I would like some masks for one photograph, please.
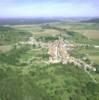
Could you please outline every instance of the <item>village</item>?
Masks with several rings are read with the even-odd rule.
[[[97,95],[93,97],[98,97],[99,73],[98,56],[99,52],[98,49],[99,47],[97,41],[89,40],[85,36],[84,40],[80,34],[80,36],[76,33],[72,32],[71,34],[66,32],[66,33],[59,34],[61,33],[60,31],[57,35],[56,31],[49,31],[52,29],[46,30],[50,33],[49,34],[40,30],[38,34],[36,34],[37,29],[34,30],[32,34],[29,34],[24,28],[25,32],[21,32],[18,37],[18,32],[12,36],[10,31],[9,30],[9,35],[12,39],[9,43],[4,41],[1,42],[0,57],[0,71],[1,75],[0,82],[0,97],[5,98],[7,94],[11,96],[8,98],[12,97],[12,93],[14,95],[12,100],[16,97],[20,97],[19,93],[23,95],[26,95],[29,100],[30,96],[31,93],[31,98],[32,98],[32,94],[37,90],[37,98],[38,94],[43,92],[44,89],[44,95],[48,98],[48,96],[52,98],[48,100],[72,100],[74,100],[69,98],[74,98],[74,93],[76,98],[78,98],[79,95],[84,98],[87,98],[88,96],[83,96],[84,93],[88,93],[89,91],[89,97],[94,94],[93,91],[96,91]],[[5,36],[5,40],[9,40],[9,36],[3,35]],[[43,98],[44,99],[37,99],[40,100],[46,100],[48,99]],[[2,94],[2,93],[6,94],[3,97]],[[76,100],[80,100],[81,99],[74,99]],[[94,100],[98,100],[96,99],[91,99]],[[14,33],[12,30],[12,34]],[[33,84],[35,85],[33,88]],[[41,97],[41,93],[40,95],[39,97]],[[92,92],[92,93],[90,93],[91,90]],[[71,35],[66,35],[69,34]],[[13,83],[13,88],[12,86]],[[39,87],[40,89],[37,88]],[[4,92],[7,91],[6,93]],[[17,96],[16,94],[17,91]],[[59,99],[56,98],[58,97]],[[83,99],[86,100],[88,99]]]
[[[88,46],[90,45],[82,44],[72,44],[68,42],[70,41],[63,40],[63,39],[59,37],[59,40],[55,40],[54,42],[50,42],[46,43],[39,41],[39,42],[35,39],[32,37],[30,37],[28,41],[24,42],[20,42],[20,44],[24,45],[25,44],[33,45],[42,47],[43,48],[47,48],[48,51],[49,59],[48,63],[51,64],[59,63],[66,64],[71,63],[69,64],[74,64],[74,65],[84,69],[86,72],[89,71],[96,71],[96,67],[95,69],[91,64],[88,64],[83,60],[79,58],[74,58],[76,57],[71,56],[70,51],[71,51],[77,47],[81,47],[79,48]],[[86,57],[83,59],[87,59]]]

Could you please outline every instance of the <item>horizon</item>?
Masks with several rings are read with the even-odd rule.
[[[47,17],[49,16],[41,17],[43,16],[39,17],[41,16],[33,17],[27,17],[23,16],[25,17],[0,17],[0,19],[53,19],[58,18],[55,20],[60,19],[80,19],[78,18],[87,19],[89,18],[90,19],[94,19],[95,17],[95,19],[99,18],[99,16],[77,16],[73,17],[71,16],[67,17],[61,16],[57,16]]]

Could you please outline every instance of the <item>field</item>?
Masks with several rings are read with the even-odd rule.
[[[82,34],[88,37],[88,38],[95,39],[99,39],[99,27],[98,29],[99,23],[60,23],[62,24],[59,23],[57,24],[53,24],[55,25],[51,24],[54,26],[65,29],[71,30]]]
[[[95,46],[99,46],[99,30],[98,28],[99,24],[97,23],[74,23],[58,22],[52,23],[43,24],[23,25],[11,25],[6,27],[4,26],[0,26],[0,100],[99,100],[99,48],[95,48]],[[92,64],[92,66],[96,68],[96,72],[90,71],[91,76],[85,72],[83,68],[79,68],[79,67],[73,64],[68,63],[68,64],[57,63],[55,64],[49,64],[49,60],[48,49],[47,45],[52,42],[59,39],[60,38],[61,38],[68,42],[72,44],[77,45],[77,47],[72,50],[71,51],[71,55],[77,58],[82,59],[83,57],[87,57],[88,63]],[[35,43],[36,44],[29,44],[28,45],[28,40],[31,43],[31,38],[33,38]],[[95,83],[92,78],[92,76],[96,81]]]
[[[86,36],[90,39],[90,38],[93,39],[99,39],[99,30],[75,30],[73,31],[78,32]]]

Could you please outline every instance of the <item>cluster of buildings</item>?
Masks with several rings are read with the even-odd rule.
[[[48,48],[49,60],[49,61],[51,64],[56,63],[60,63],[64,64],[71,63],[75,65],[75,66],[82,67],[86,70],[88,69],[94,71],[96,71],[96,69],[92,66],[88,64],[84,61],[80,59],[78,59],[70,55],[70,53],[68,53],[68,50],[72,49],[72,48],[76,46],[72,44],[66,44],[63,39],[58,39],[60,40],[57,40],[49,44]]]
[[[39,41],[39,42],[32,37],[30,37],[28,41],[24,42],[21,42],[21,44],[25,44],[34,45],[38,46],[38,45],[42,47],[48,48],[49,62],[50,63],[52,64],[57,63],[68,64],[68,63],[76,65],[74,66],[83,67],[86,71],[88,69],[94,71],[96,71],[96,69],[92,66],[89,64],[88,64],[84,61],[79,58],[79,59],[74,57],[70,55],[69,51],[70,51],[76,47],[78,47],[78,45],[74,45],[74,44],[67,42],[69,41],[64,41],[62,38],[58,40],[56,40],[53,42],[48,43],[44,43]]]

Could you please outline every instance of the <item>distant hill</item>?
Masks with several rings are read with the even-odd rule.
[[[56,22],[99,22],[99,18],[95,18],[85,17],[41,17],[39,18],[0,18],[0,25],[22,25],[37,24],[49,23]]]
[[[61,20],[54,18],[7,18],[3,19],[5,18],[2,19],[1,17],[0,21],[0,25],[22,25],[35,24],[41,24],[43,23],[56,22]]]
[[[85,21],[81,21],[84,22],[95,23],[99,23],[99,18],[94,18],[92,19],[87,20]]]

